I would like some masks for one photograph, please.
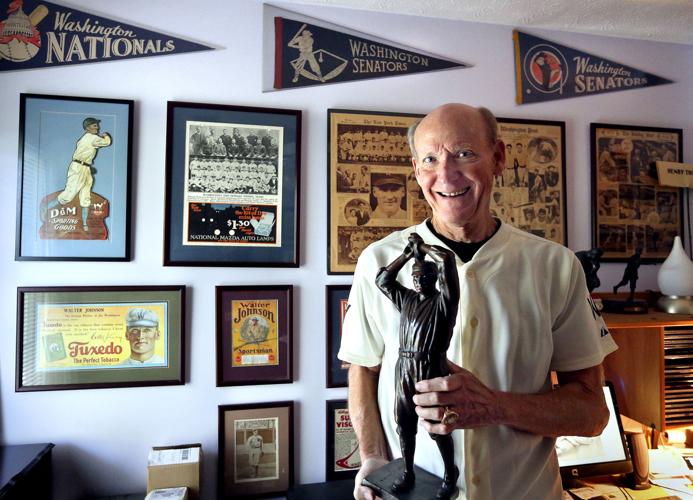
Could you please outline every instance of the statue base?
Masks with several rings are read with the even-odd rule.
[[[391,462],[370,474],[363,481],[363,485],[367,486],[374,490],[384,500],[419,500],[421,499],[432,500],[436,499],[436,493],[444,480],[416,466],[414,467],[416,480],[414,486],[410,489],[404,492],[393,492],[391,488],[393,483],[400,477],[404,469],[404,462],[402,457]],[[458,493],[458,488],[456,488],[450,498],[455,498]]]
[[[644,314],[648,312],[648,306],[646,301],[640,300],[616,300],[603,298],[602,303],[603,307],[602,312],[624,314]]]

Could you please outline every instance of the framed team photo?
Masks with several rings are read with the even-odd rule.
[[[328,388],[337,387],[348,387],[348,371],[350,364],[340,360],[337,357],[341,342],[343,320],[348,306],[348,298],[351,285],[326,285],[326,337],[327,348],[326,385]]]
[[[504,142],[506,150],[506,164],[502,175],[495,178],[490,207],[493,215],[505,222],[531,233],[567,246],[566,160],[565,149],[565,122],[532,120],[507,118],[498,118],[498,136]]]
[[[432,214],[415,179],[407,137],[408,128],[424,115],[332,109],[328,109],[328,163],[329,167],[328,186],[328,274],[353,274],[358,256],[367,245],[397,230],[419,223]]]
[[[218,410],[219,431],[218,490],[218,498],[222,499],[276,496],[286,492],[293,484],[293,413],[294,405],[293,401],[235,405],[219,405]]]
[[[17,351],[15,388],[17,392],[56,390],[166,385],[184,385],[185,299],[185,286],[175,286],[62,287],[19,287],[17,293]]]
[[[284,383],[292,383],[293,377],[293,285],[276,285],[274,286],[216,286],[217,386]]]
[[[662,262],[670,253],[675,236],[683,234],[683,206],[682,189],[659,185],[655,161],[679,162],[683,159],[682,129],[591,123],[590,128],[592,176],[593,247],[600,247],[604,252],[601,261],[624,262],[639,249],[641,262],[646,263]]]
[[[297,110],[176,102],[168,102],[164,266],[216,266],[299,267],[299,215],[301,111]]]
[[[132,138],[134,101],[33,94],[20,94],[18,190],[15,260],[94,261],[130,261],[131,177]]]
[[[331,481],[355,477],[361,466],[358,441],[350,419],[348,408],[346,400],[331,400],[326,402],[326,412],[327,418],[326,427],[327,431],[326,448],[326,480]]]

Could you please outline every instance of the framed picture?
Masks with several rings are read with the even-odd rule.
[[[337,387],[347,387],[348,383],[348,371],[350,364],[340,360],[337,357],[341,342],[342,326],[348,303],[348,298],[351,285],[326,285],[326,317],[327,349],[326,384],[328,388]]]
[[[326,451],[326,480],[330,481],[351,478],[355,477],[361,466],[358,441],[350,419],[346,400],[332,400],[326,402],[327,428]]]
[[[15,260],[130,261],[131,175],[133,101],[31,94],[20,94],[20,111],[18,185]]]
[[[208,266],[299,267],[299,210],[301,123],[301,110],[259,108],[178,102],[169,102],[167,127],[165,238],[164,265]]]
[[[593,233],[593,246],[604,250],[602,261],[623,262],[641,248],[641,263],[663,262],[673,247],[674,236],[683,234],[683,209],[681,188],[659,186],[655,161],[681,162],[683,157],[682,130],[678,129],[592,123],[590,127],[592,175]]]
[[[329,165],[328,188],[328,274],[353,274],[358,256],[366,246],[394,231],[419,223],[432,214],[415,179],[407,137],[408,128],[424,115],[331,109],[328,112],[328,161]]]
[[[278,285],[274,286],[216,286],[217,386],[224,386],[277,383],[291,383],[293,379],[292,359],[293,327],[293,285]]]
[[[495,178],[495,184],[491,199],[491,210],[494,215],[503,221],[526,231],[567,246],[565,122],[502,118],[498,118],[498,133],[506,148],[506,167],[501,176]]]
[[[185,298],[185,286],[57,287],[19,287],[17,294],[18,299],[16,379],[16,391],[34,391],[184,384]]]
[[[276,496],[287,491],[293,484],[293,428],[293,401],[236,405],[222,405],[218,407],[219,423],[218,498],[223,499],[246,497]]]

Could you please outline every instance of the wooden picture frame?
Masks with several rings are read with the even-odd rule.
[[[531,233],[567,246],[566,154],[565,122],[559,121],[534,120],[498,117],[498,136],[506,145],[506,167],[502,175],[495,178],[491,202],[492,214],[505,222]]]
[[[326,367],[326,385],[328,388],[343,387],[348,387],[348,371],[350,364],[342,361],[336,357],[340,347],[341,341],[343,319],[347,309],[348,297],[352,285],[327,285],[325,290],[326,304],[326,344],[327,348]]]
[[[20,97],[17,210],[15,260],[22,261],[42,260],[61,261],[130,261],[131,175],[134,101],[109,99],[31,94],[22,93]]]
[[[169,286],[48,287],[21,287],[17,289],[17,351],[15,388],[17,392],[184,384],[185,357],[185,285]]]
[[[326,400],[326,481],[332,481],[351,478],[356,476],[361,466],[358,443],[349,415],[347,401],[343,400]]]
[[[218,410],[219,431],[218,436],[218,492],[217,497],[221,499],[276,496],[287,491],[293,485],[294,467],[294,424],[293,419],[294,401],[279,402],[233,405],[219,405]]]
[[[424,116],[414,114],[328,109],[328,251],[327,274],[353,274],[358,256],[368,244],[393,232],[421,222],[432,213],[415,179],[407,137],[408,127]],[[388,201],[379,202],[378,198],[386,191],[397,192],[399,203]]]
[[[683,194],[681,189],[659,185],[655,161],[681,162],[683,157],[682,129],[591,123],[590,128],[592,176],[593,234],[592,246],[601,248],[604,252],[601,260],[607,262],[624,262],[641,247],[641,263],[655,263],[664,261],[673,247],[674,236],[683,234]]]
[[[226,386],[260,384],[289,383],[293,382],[293,285],[277,285],[273,286],[216,286],[217,386]]]
[[[164,266],[214,266],[299,267],[299,221],[301,142],[301,111],[297,110],[178,102],[168,102],[167,137]]]

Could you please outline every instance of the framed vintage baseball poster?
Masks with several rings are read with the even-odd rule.
[[[592,123],[590,127],[591,144],[593,221],[593,246],[601,248],[604,252],[601,261],[624,262],[639,249],[641,262],[646,263],[662,262],[670,253],[676,235],[683,235],[683,206],[681,189],[659,185],[655,161],[681,162],[683,157],[682,129],[676,129]]]
[[[235,405],[219,405],[218,410],[219,431],[218,436],[218,498],[223,499],[274,496],[284,493],[293,485],[294,465],[293,436],[293,401]]]
[[[494,215],[503,221],[526,231],[567,246],[565,122],[502,118],[497,118],[499,138],[505,143],[506,153],[505,168],[502,175],[496,178],[491,200],[491,210]]]
[[[331,400],[326,402],[326,412],[327,418],[326,427],[327,431],[326,448],[326,480],[331,481],[355,477],[361,466],[358,441],[350,419],[346,400]]]
[[[217,386],[284,383],[291,383],[293,379],[292,359],[293,303],[293,285],[276,285],[274,286],[216,286]]]
[[[430,209],[415,179],[407,137],[408,128],[424,115],[332,109],[328,111],[328,163],[329,167],[328,186],[328,274],[353,274],[358,256],[366,246],[394,231],[419,223],[430,215]]]
[[[170,266],[218,266],[299,267],[299,210],[301,123],[301,111],[297,110],[175,102],[168,102],[164,264]]]
[[[131,210],[130,191],[133,111],[134,101],[30,94],[21,94],[18,160],[18,197],[15,260],[130,261],[130,218]]]
[[[113,287],[18,287],[16,391],[33,391],[184,384],[184,368],[185,286],[120,286]]]
[[[337,387],[348,387],[348,371],[350,364],[340,360],[337,357],[341,342],[343,320],[348,306],[348,298],[351,286],[349,285],[326,285],[326,318],[327,348],[326,385],[328,388]]]

